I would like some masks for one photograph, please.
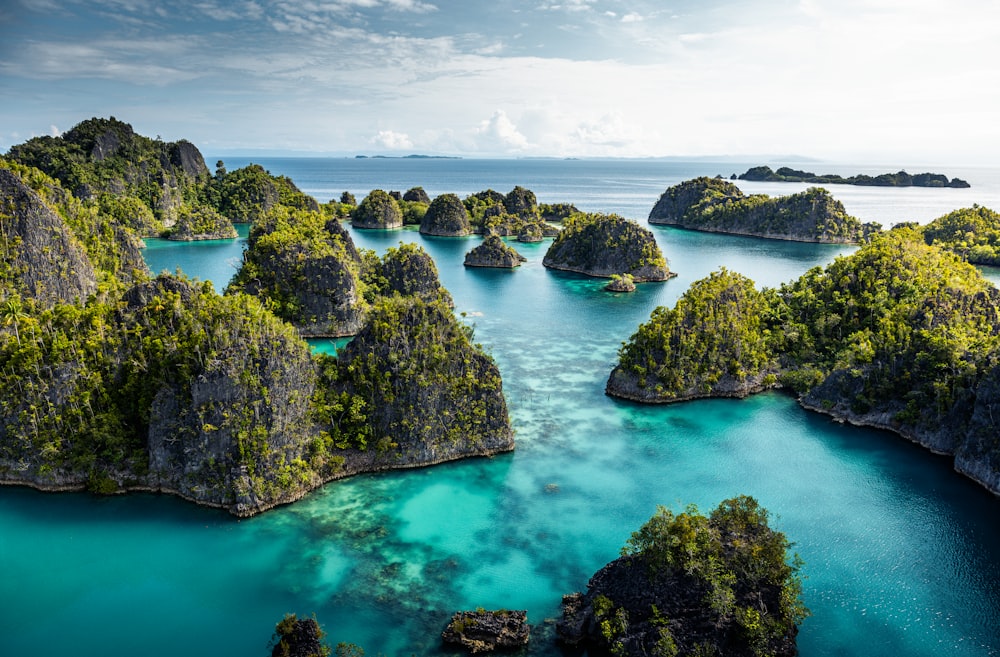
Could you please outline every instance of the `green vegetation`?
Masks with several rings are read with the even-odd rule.
[[[385,191],[377,189],[371,192],[351,214],[352,226],[359,228],[367,228],[386,229],[399,227],[403,226],[403,214],[397,201]]]
[[[954,252],[972,264],[1000,266],[1000,214],[988,208],[977,205],[957,210],[936,219],[921,229],[925,242]]]
[[[619,657],[694,655],[753,657],[796,655],[797,626],[809,613],[801,601],[801,561],[788,553],[793,544],[768,525],[769,513],[752,497],[740,496],[724,501],[706,517],[693,505],[677,515],[662,506],[628,541],[620,557],[594,575],[582,603],[569,611],[558,629],[562,639],[574,644],[580,641]],[[573,634],[582,629],[584,636]]]
[[[164,232],[164,236],[173,240],[217,239],[233,239],[238,237],[237,231],[231,222],[215,210],[207,206],[183,206],[178,210],[175,224]]]
[[[360,282],[360,257],[351,239],[336,220],[327,220],[321,212],[295,209],[279,204],[263,215],[251,230],[243,264],[227,289],[227,293],[244,292],[260,297],[268,308],[278,316],[294,325],[305,335],[339,336],[355,334],[360,326],[365,307]]]
[[[713,381],[718,371],[756,373],[764,387],[775,380],[802,396],[803,403],[811,408],[889,428],[943,453],[962,451],[974,405],[985,401],[978,385],[1000,363],[1000,337],[996,329],[1000,308],[1000,293],[973,268],[948,252],[924,244],[917,229],[897,229],[877,237],[850,256],[839,258],[824,269],[815,268],[780,289],[753,292],[748,280],[722,272],[694,285],[673,310],[657,309],[620,351],[620,360],[608,382],[608,393],[642,401],[668,401],[684,398],[692,380],[702,385],[703,394],[730,394],[721,377]]]
[[[563,223],[563,227],[544,257],[543,264],[547,267],[572,271],[592,276],[607,277],[616,274],[630,274],[636,282],[663,280],[673,275],[668,270],[666,261],[650,231],[618,215],[592,214],[579,214],[568,218]]]
[[[672,309],[659,307],[621,349],[619,369],[627,372],[627,379],[634,382],[630,397],[647,400],[667,401],[717,394],[721,387],[739,394],[776,383],[776,357],[770,353],[770,335],[764,319],[769,310],[768,300],[747,277],[723,269],[693,284]]]
[[[773,198],[761,194],[747,196],[735,185],[723,179],[702,177],[681,183],[666,190],[649,215],[649,223],[675,225],[688,229],[800,241],[843,243],[859,242],[881,229],[875,224],[862,224],[859,220],[846,214],[843,205],[822,188],[812,188],[804,192],[785,197]]]
[[[272,657],[329,657],[333,652],[329,646],[324,641],[326,634],[320,627],[315,618],[300,619],[294,614],[286,614],[282,620],[276,625],[270,646]],[[342,652],[341,646],[345,646],[344,650],[348,651],[347,644],[340,644],[337,648],[337,655],[348,654],[363,657],[364,653]]]
[[[320,207],[285,178],[273,177],[256,164],[230,173],[220,161],[213,176],[197,174],[169,192],[182,200],[154,210],[135,194],[99,191],[83,202],[41,170],[0,158],[0,406],[0,478],[52,489],[85,487],[101,494],[137,488],[169,491],[246,516],[295,499],[326,480],[362,471],[431,463],[512,449],[513,440],[497,367],[471,340],[471,329],[457,322],[430,256],[414,245],[391,249],[383,259],[358,251],[340,224],[342,205]],[[211,286],[164,274],[150,281],[139,252],[136,230],[160,226],[158,217],[178,219],[174,230],[197,235],[229,220],[216,207],[253,222],[245,264],[224,297],[214,293]],[[19,151],[45,160],[45,153],[66,151],[67,174],[123,188],[132,183],[98,177],[109,160],[124,173],[141,169],[123,123],[86,123],[89,147],[45,139]],[[297,329],[280,318],[359,337],[339,358],[312,355]],[[184,142],[159,163],[189,169],[197,150]]]
[[[900,171],[894,174],[889,173],[872,176],[862,174],[846,177],[834,174],[817,175],[811,172],[782,167],[773,172],[768,166],[752,167],[746,172],[738,176],[739,180],[778,182],[801,182],[821,184],[847,184],[864,186],[923,187],[936,187],[967,188],[971,186],[966,181],[956,178],[950,180],[945,176],[940,174],[924,173],[911,175],[904,171]]]
[[[515,186],[509,193],[505,195],[490,189],[468,196],[463,202],[469,215],[471,224],[475,231],[484,235],[515,236],[522,241],[539,241],[545,236],[555,235],[557,231],[547,226],[542,218],[535,194],[529,190],[520,186]]]
[[[438,196],[429,205],[420,223],[420,232],[423,234],[441,236],[462,236],[467,235],[472,231],[468,213],[465,207],[457,196],[449,193]]]

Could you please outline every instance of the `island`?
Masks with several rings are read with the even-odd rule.
[[[699,177],[668,188],[660,197],[649,214],[648,222],[655,225],[670,225],[686,229],[793,241],[827,243],[858,243],[881,228],[875,223],[863,224],[857,219],[847,214],[842,203],[834,199],[825,188],[812,188],[798,194],[774,198],[761,194],[747,196],[734,184],[720,178]]]
[[[473,329],[457,320],[430,257],[416,246],[392,249],[382,258],[355,248],[339,221],[285,180],[253,165],[229,174],[220,163],[215,176],[166,167],[172,160],[157,159],[165,172],[155,187],[163,193],[140,197],[129,192],[147,181],[130,173],[138,164],[113,147],[130,126],[94,118],[66,134],[90,133],[88,150],[51,138],[36,138],[0,159],[0,402],[0,483],[49,490],[87,490],[102,494],[142,491],[165,492],[244,517],[296,500],[327,481],[363,472],[416,467],[474,456],[489,456],[514,449],[513,436],[497,364],[473,341]],[[237,283],[221,296],[212,287],[177,274],[150,276],[142,261],[136,228],[116,221],[123,212],[97,213],[93,208],[113,206],[112,191],[97,189],[118,171],[123,209],[142,202],[158,223],[170,214],[212,208],[222,216],[254,217],[250,249]],[[314,324],[312,311],[342,320],[357,337],[335,357],[313,353],[301,335]],[[50,174],[15,158],[24,152],[92,195],[83,201]],[[338,292],[323,303],[323,290],[305,284],[313,274]],[[166,203],[167,198],[204,200],[201,204]],[[178,150],[194,161],[192,144]],[[302,332],[280,315],[300,321]]]
[[[481,244],[466,254],[464,264],[467,267],[505,268],[511,269],[520,266],[527,259],[514,249],[506,244],[497,234],[491,234],[486,237]]]
[[[396,199],[383,190],[376,189],[371,191],[351,213],[351,222],[353,227],[365,229],[388,229],[403,227],[403,214]]]
[[[505,194],[489,189],[468,196],[463,202],[468,212],[474,231],[484,235],[512,236],[523,242],[537,242],[547,237],[553,237],[559,232],[557,228],[549,225],[542,215],[542,206],[538,205],[536,195],[529,189],[516,185],[511,191]]]
[[[973,265],[1000,266],[1000,213],[980,205],[973,205],[972,207],[959,209],[937,218],[921,228],[917,228],[922,234],[926,243],[936,245],[953,252]],[[912,223],[900,228],[916,228]]]
[[[544,256],[543,265],[548,268],[573,272],[595,277],[609,278],[615,275],[629,274],[635,282],[662,281],[676,275],[668,269],[667,262],[650,231],[618,215],[594,214],[578,214],[566,219],[561,230]]]
[[[671,310],[660,306],[623,346],[606,386],[606,394],[642,403],[667,403],[699,397],[745,396],[771,387],[795,393],[803,407],[853,424],[888,429],[937,453],[953,456],[955,469],[1000,494],[1000,439],[993,418],[1000,410],[1000,334],[995,328],[1000,320],[1000,291],[954,254],[926,244],[918,229],[902,227],[876,236],[850,256],[839,258],[823,269],[816,268],[777,289],[757,290],[749,278],[723,270],[692,285]]]
[[[454,237],[470,235],[472,231],[469,215],[464,204],[455,194],[447,193],[438,196],[430,203],[420,223],[419,233],[426,235]]]
[[[835,174],[817,175],[811,172],[797,170],[787,167],[781,167],[774,171],[766,165],[749,168],[745,173],[738,175],[733,174],[732,179],[769,182],[801,182],[819,184],[843,184],[868,186],[959,188],[970,188],[968,181],[957,178],[950,179],[943,174],[925,173],[912,175],[902,170],[894,174],[888,173],[871,176],[863,174],[845,177]]]
[[[563,615],[557,624],[557,639],[570,647],[625,657],[643,657],[647,655],[796,656],[798,624],[809,614],[801,600],[800,561],[788,554],[791,544],[783,533],[772,530],[768,523],[769,514],[753,497],[741,496],[724,501],[706,517],[694,505],[677,514],[663,507],[631,536],[620,557],[599,570],[590,580],[587,592],[566,595],[563,599]]]

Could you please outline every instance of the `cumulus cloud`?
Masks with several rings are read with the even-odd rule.
[[[394,130],[380,130],[370,141],[375,145],[390,150],[413,149],[413,142],[407,134],[393,131]]]
[[[62,133],[62,132],[56,125],[52,124],[50,126],[50,136],[55,137],[59,137]]]
[[[496,110],[490,118],[481,122],[475,133],[481,151],[491,152],[496,151],[501,152],[522,151],[528,147],[529,143],[527,139],[508,116],[504,110]]]

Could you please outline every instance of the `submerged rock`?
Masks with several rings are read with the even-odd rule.
[[[458,612],[454,614],[446,629],[442,633],[442,639],[447,643],[464,647],[472,653],[488,652],[521,648],[528,644],[530,636],[530,627],[527,621],[527,612],[523,610],[519,611],[502,610],[494,611],[478,610]]]

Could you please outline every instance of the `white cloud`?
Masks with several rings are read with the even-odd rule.
[[[516,125],[510,120],[505,111],[497,109],[490,118],[481,122],[475,133],[477,142],[481,151],[497,153],[512,152],[519,152],[525,150],[529,145],[527,138],[519,132]]]
[[[413,143],[407,134],[396,132],[392,130],[381,130],[370,140],[373,145],[389,150],[401,150],[413,148]]]
[[[59,137],[62,133],[62,132],[56,125],[52,124],[51,126],[50,124],[50,136],[55,137]]]
[[[644,20],[644,16],[634,12],[630,12],[622,17],[621,20],[624,23],[631,23],[640,22]]]

